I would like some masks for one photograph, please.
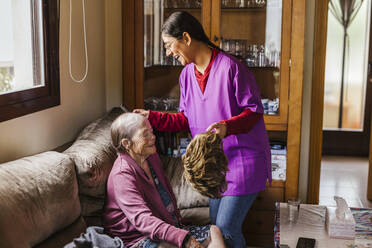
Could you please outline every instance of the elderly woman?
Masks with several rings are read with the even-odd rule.
[[[127,113],[118,117],[111,126],[112,141],[118,152],[118,156],[110,173],[107,184],[107,195],[103,218],[105,230],[109,235],[120,237],[127,247],[188,247],[205,247],[211,239],[208,239],[209,228],[204,227],[192,228],[186,228],[182,226],[181,217],[177,207],[174,194],[162,168],[160,159],[156,152],[155,139],[152,128],[147,118],[135,113]],[[212,241],[208,247],[224,247],[221,231],[214,225],[210,230]]]

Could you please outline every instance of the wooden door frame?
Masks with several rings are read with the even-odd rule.
[[[143,80],[144,76],[143,65],[144,65],[143,58],[144,50],[143,52],[144,34],[144,18],[143,1],[133,0],[122,0],[122,6],[123,48],[122,52],[123,62],[123,102],[127,108],[131,110],[135,108],[143,108]]]
[[[299,170],[300,160],[301,138],[302,114],[302,98],[303,92],[304,70],[305,38],[306,0],[299,1],[297,0],[292,0],[291,32],[290,64],[289,81],[288,117],[287,138],[287,173],[285,185],[285,200],[294,197],[298,197]]]
[[[370,130],[371,134],[370,135],[369,155],[369,164],[368,181],[367,194],[367,198],[368,200],[372,200],[372,114],[371,112]]]
[[[309,165],[308,176],[308,180],[307,203],[315,204],[319,204],[319,194],[320,178],[321,164],[322,150],[323,128],[324,89],[325,62],[326,54],[327,28],[328,8],[328,1],[323,1],[317,0],[315,4],[314,42],[312,84],[311,109],[310,136]]]
[[[371,201],[372,201],[372,105],[371,103],[370,110],[370,132],[369,153],[369,165],[367,193],[367,199]],[[367,85],[366,89],[368,95],[368,88],[370,93],[371,92],[372,82],[372,72],[370,67],[372,59],[372,16],[370,22],[370,30],[369,53],[368,64],[369,64],[368,68]]]
[[[368,200],[372,200],[372,183],[369,182],[372,182],[372,112],[371,114],[371,119],[370,132],[371,130],[370,138],[369,160],[369,169],[368,180],[367,197]]]

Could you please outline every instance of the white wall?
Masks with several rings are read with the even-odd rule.
[[[105,0],[105,36],[106,48],[105,52],[106,64],[105,62],[106,70],[106,109],[108,110],[115,106],[119,106],[122,102],[123,91],[122,82],[122,31],[121,4],[121,0]]]
[[[112,68],[105,65],[105,1],[97,0],[86,1],[87,36],[89,59],[89,72],[86,80],[83,84],[73,83],[69,76],[68,68],[69,0],[60,0],[60,77],[61,105],[21,117],[0,123],[0,163],[49,150],[59,146],[74,139],[78,133],[86,124],[99,117],[111,106],[119,105],[121,101],[121,66],[113,64],[112,69],[108,69],[108,73],[112,73],[111,77],[106,77],[105,68]],[[81,77],[84,71],[84,48],[82,40],[82,24],[81,1],[72,1],[74,9],[73,14],[72,64],[74,77]],[[109,39],[115,39],[116,35],[111,35],[106,42],[113,45],[113,50],[121,49],[121,45],[117,42],[112,43]],[[113,58],[110,56],[109,63],[117,63],[114,61],[121,61],[121,52]],[[113,12],[113,15],[120,15],[112,20],[121,21],[121,6],[118,11]],[[107,97],[105,78],[115,78],[109,82]],[[111,2],[120,3],[120,0],[105,0]],[[121,34],[120,29],[117,35]],[[120,27],[116,24],[116,29]]]

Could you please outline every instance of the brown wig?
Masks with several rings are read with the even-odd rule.
[[[226,191],[227,187],[226,177],[226,173],[228,170],[227,166],[228,162],[227,158],[223,151],[221,138],[215,133],[210,132],[206,133],[203,133],[196,135],[187,147],[186,152],[182,157],[183,164],[185,169],[184,174],[185,179],[191,184],[192,188],[201,194],[208,197],[213,198],[221,197],[222,193]]]

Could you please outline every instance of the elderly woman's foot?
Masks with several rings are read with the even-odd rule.
[[[211,241],[208,246],[208,248],[224,248],[226,247],[224,241],[222,234],[220,230],[217,226],[213,225],[210,228],[210,233]]]

